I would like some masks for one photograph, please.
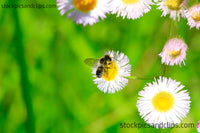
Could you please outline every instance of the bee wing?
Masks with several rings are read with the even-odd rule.
[[[98,59],[88,58],[84,60],[84,63],[89,66],[93,66],[97,65],[98,61]]]

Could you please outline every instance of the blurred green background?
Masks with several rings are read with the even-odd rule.
[[[138,133],[147,132],[169,132],[173,133],[178,132],[187,133],[192,132],[196,132],[196,128],[191,128],[157,129],[153,128],[149,129],[125,128],[120,128],[120,123],[137,122],[144,122],[139,115],[136,106],[138,92],[143,89],[146,83],[154,81],[152,80],[130,80],[127,86],[122,90],[114,94],[105,94],[99,90],[93,82],[93,78],[91,72],[91,68],[83,63],[84,59],[89,58],[98,58],[104,55],[104,51],[113,50],[123,52],[129,57],[132,68],[132,75],[142,77],[151,77],[162,74],[162,69],[161,60],[158,55],[169,37],[169,32],[171,20],[167,17],[161,17],[161,11],[157,10],[156,6],[152,6],[152,10],[139,19],[133,21],[116,17],[116,15],[107,15],[107,18],[91,26],[76,25],[72,20],[66,19],[66,16],[60,16],[59,11],[55,8],[46,8],[42,9],[26,8],[10,9],[0,8],[0,110],[0,133],[15,133],[35,132],[39,133],[88,132],[100,132],[104,133],[111,132],[134,132]],[[166,76],[181,82],[189,92],[191,97],[191,108],[187,117],[183,119],[182,123],[194,123],[196,127],[197,121],[200,120],[200,66],[200,34],[199,30],[189,28],[185,19],[182,19],[178,24],[178,33],[185,41],[189,47],[187,54],[186,66],[181,66],[169,67],[166,72]],[[0,3],[34,3],[38,2],[45,5],[45,2],[35,1],[4,1]],[[50,1],[51,4],[56,4],[56,1]]]

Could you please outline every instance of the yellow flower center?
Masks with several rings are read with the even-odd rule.
[[[193,12],[191,18],[192,16],[193,20],[198,21],[200,21],[200,10],[199,12],[197,11],[195,12]]]
[[[82,11],[82,12],[86,12],[86,13],[90,11],[95,8],[97,4],[97,0],[74,0],[73,3],[76,9]]]
[[[180,8],[181,3],[182,5],[183,0],[168,0],[165,2],[169,9],[175,10],[179,10]]]
[[[171,94],[167,92],[163,91],[161,92],[160,92],[153,97],[152,102],[153,105],[156,110],[160,112],[166,112],[168,111],[173,107],[174,103],[174,98],[172,94]]]
[[[171,49],[170,56],[175,57],[179,55],[180,55],[181,51],[181,49],[177,51],[176,51],[173,49],[172,51]]]
[[[137,0],[121,0],[126,4],[133,4],[139,1]]]
[[[110,81],[115,79],[117,74],[118,74],[118,68],[115,62],[111,61],[109,65],[106,67],[104,67],[103,73],[102,77],[107,81]]]

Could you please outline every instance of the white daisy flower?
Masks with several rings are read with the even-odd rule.
[[[184,60],[186,59],[186,52],[188,48],[188,47],[182,39],[177,38],[173,38],[169,40],[168,40],[165,45],[162,51],[159,55],[162,59],[161,58],[162,65],[164,62],[164,64],[172,66],[175,64],[177,65],[179,64],[181,66],[182,61],[185,66],[185,64]]]
[[[183,17],[185,17],[185,9],[186,9],[188,4],[187,4],[189,0],[163,0],[161,1],[160,1],[156,4],[160,7],[157,8],[159,9],[163,12],[162,15],[163,16],[167,16],[165,15],[170,14],[170,18],[174,19],[175,20],[177,16],[179,22],[180,18],[180,14]]]
[[[148,83],[144,88],[144,90],[140,91],[139,94],[140,96],[137,102],[137,107],[140,114],[143,119],[149,124],[157,128],[165,128],[172,127],[180,123],[180,119],[181,121],[186,116],[189,111],[190,107],[190,97],[187,91],[188,90],[181,90],[185,87],[179,83],[181,82],[176,82],[176,81],[171,79],[171,78],[167,79],[166,77],[160,77],[159,79],[154,81],[152,84]]]
[[[197,128],[197,132],[200,133],[200,121],[198,121],[196,128]]]
[[[111,51],[107,52],[105,52],[105,56],[99,59],[100,60],[108,55],[108,58],[109,56],[111,60],[106,62],[107,64],[108,65],[101,65],[100,63],[92,68],[92,73],[96,79],[94,79],[95,84],[98,84],[98,88],[105,93],[107,92],[110,93],[115,93],[116,90],[117,92],[122,89],[127,85],[128,81],[127,76],[130,76],[131,70],[131,65],[129,64],[129,60],[127,56],[122,53]],[[103,66],[103,67],[102,71],[96,71],[100,68],[98,67],[102,67]]]
[[[190,28],[196,27],[196,29],[199,29],[200,25],[200,4],[196,5],[195,5],[189,8],[186,12],[186,17],[188,21],[188,26],[189,24]]]
[[[108,11],[109,13],[108,4],[108,0],[57,0],[58,11],[59,10],[60,10],[60,14],[63,15],[67,12],[68,12],[67,17],[69,18],[73,18],[73,21],[76,21],[77,24],[83,24],[84,26],[88,24],[91,25],[92,25],[97,22],[99,22],[99,18],[103,19],[107,16],[105,15]]]
[[[150,6],[152,3],[153,5],[152,0],[110,0],[110,10],[111,10],[113,14],[117,13],[117,17],[122,16],[124,19],[127,16],[128,19],[136,19],[142,16],[144,15],[142,14],[149,12],[151,8]]]

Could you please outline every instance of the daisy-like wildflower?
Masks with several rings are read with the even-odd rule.
[[[73,18],[73,21],[76,21],[77,24],[83,24],[84,26],[88,24],[91,25],[92,25],[97,22],[99,22],[99,18],[103,19],[107,16],[105,15],[108,11],[109,13],[108,4],[108,0],[57,0],[58,11],[59,10],[60,10],[60,14],[63,15],[67,12],[68,12],[67,17],[69,18]]]
[[[127,16],[128,19],[136,19],[142,16],[144,15],[142,14],[149,12],[151,8],[150,5],[152,4],[152,0],[110,0],[110,6],[109,6],[111,11],[112,11],[113,14],[117,13],[117,17],[122,16],[124,19]]]
[[[185,87],[179,83],[181,82],[176,82],[176,81],[171,79],[171,78],[167,79],[166,77],[160,77],[159,79],[154,81],[152,84],[148,83],[144,88],[144,90],[140,91],[139,94],[140,96],[137,102],[137,107],[140,114],[143,119],[149,124],[157,128],[165,128],[172,127],[180,123],[180,119],[181,121],[186,116],[189,111],[190,107],[190,97],[187,91],[188,90],[181,90]]]
[[[196,5],[195,5],[189,8],[186,12],[186,17],[188,21],[188,24],[191,28],[196,27],[196,29],[199,29],[200,25],[200,4]]]
[[[162,51],[159,55],[161,58],[161,62],[167,65],[173,66],[174,64],[178,65],[179,64],[181,66],[182,61],[185,66],[185,64],[184,60],[186,59],[186,52],[188,48],[188,47],[182,39],[177,38],[173,38],[169,40],[168,40],[165,45]]]
[[[94,80],[95,84],[98,84],[98,88],[105,93],[107,92],[110,93],[115,93],[116,90],[117,92],[122,89],[127,85],[128,81],[127,76],[130,76],[131,70],[131,65],[129,64],[129,60],[127,56],[122,53],[111,51],[107,51],[109,52],[105,52],[105,56],[107,56],[111,57],[111,60],[107,61],[106,64],[107,65],[98,63],[98,65],[93,66],[92,69],[92,74],[96,77]],[[96,71],[100,69],[98,68],[103,66],[102,71],[98,72]]]
[[[196,128],[197,128],[197,132],[200,133],[200,121],[198,121]]]
[[[163,12],[162,15],[163,16],[167,16],[165,15],[170,14],[170,18],[174,19],[175,20],[177,16],[179,22],[180,18],[180,14],[183,17],[185,17],[185,9],[186,9],[188,4],[187,4],[189,0],[163,0],[161,1],[160,1],[156,4],[160,7],[157,8],[159,9]]]

